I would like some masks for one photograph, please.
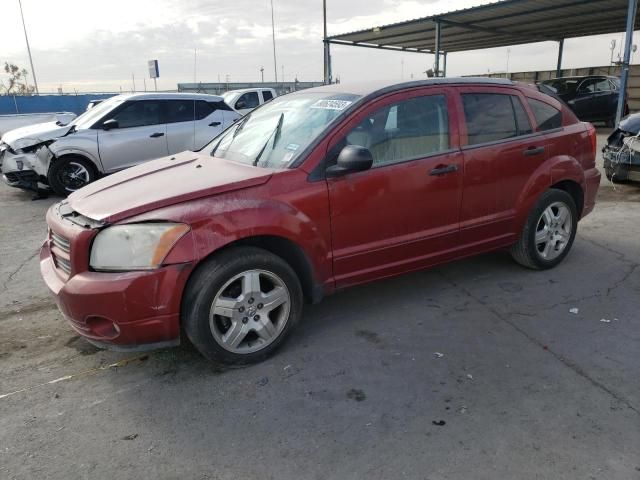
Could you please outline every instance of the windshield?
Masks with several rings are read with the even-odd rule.
[[[125,100],[117,96],[116,96],[102,102],[88,110],[76,118],[71,124],[75,126],[78,129],[84,129],[89,128],[100,118],[106,113],[125,101]]]
[[[549,80],[542,82],[545,85],[554,88],[555,92],[561,95],[563,94],[572,93],[575,91],[579,80],[577,79],[556,79],[552,80]]]
[[[344,110],[360,96],[349,94],[333,94],[325,92],[308,92],[278,97],[239,120],[202,150],[218,157],[267,168],[288,168],[313,140]]]

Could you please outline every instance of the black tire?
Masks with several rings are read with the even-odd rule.
[[[525,267],[537,270],[541,270],[553,268],[561,262],[569,252],[573,243],[577,231],[578,215],[576,206],[572,196],[563,190],[551,189],[542,194],[528,216],[518,241],[511,247],[510,252],[514,260]],[[565,205],[569,209],[571,216],[571,231],[569,239],[562,251],[558,256],[550,260],[543,257],[539,251],[535,239],[537,229],[543,213],[547,208],[556,203],[560,203]]]
[[[65,156],[52,163],[47,176],[49,184],[53,191],[60,196],[65,197],[82,187],[96,180],[98,176],[97,170],[92,162],[85,158],[80,156]],[[76,173],[71,170],[80,171],[81,177],[71,177]]]
[[[182,299],[181,320],[184,332],[200,353],[213,362],[221,364],[239,366],[260,362],[267,358],[280,347],[300,320],[303,308],[303,295],[300,281],[292,268],[281,258],[265,250],[254,247],[233,247],[214,255],[197,268],[189,280]],[[285,285],[289,295],[288,316],[276,338],[258,351],[247,353],[235,353],[223,347],[214,334],[214,327],[210,325],[210,314],[213,303],[227,283],[236,276],[251,270],[260,270],[276,275]],[[246,328],[250,328],[254,323],[249,323]]]

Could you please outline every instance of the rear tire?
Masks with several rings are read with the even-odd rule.
[[[49,184],[53,191],[58,195],[64,197],[92,182],[96,180],[98,176],[97,170],[92,162],[81,156],[67,156],[55,161],[50,167],[47,175]]]
[[[197,269],[188,282],[183,299],[181,317],[184,330],[189,339],[204,356],[213,362],[228,365],[245,365],[260,362],[276,351],[284,342],[301,317],[303,306],[303,296],[300,281],[291,267],[281,258],[263,249],[252,247],[233,247],[209,258]]]
[[[573,243],[577,229],[578,213],[574,200],[567,192],[556,189],[550,189],[542,194],[529,215],[518,240],[510,249],[510,253],[516,262],[528,268],[539,270],[549,269],[555,267],[566,257]]]

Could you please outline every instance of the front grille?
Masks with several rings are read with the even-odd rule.
[[[70,247],[70,241],[62,236],[50,230],[51,250],[52,256],[55,266],[67,275],[71,274]]]

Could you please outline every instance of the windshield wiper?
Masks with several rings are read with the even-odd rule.
[[[264,152],[272,137],[274,138],[272,149],[274,151],[276,144],[279,139],[283,122],[284,111],[280,116],[277,124],[275,128],[268,137],[265,143],[252,164],[253,166],[257,166],[259,160]]]
[[[227,147],[227,151],[231,145],[236,137],[243,128],[246,123],[251,115],[252,111],[244,117],[237,123],[233,133],[231,141]],[[212,158],[226,135],[223,135],[218,142],[209,155],[212,156]]]

